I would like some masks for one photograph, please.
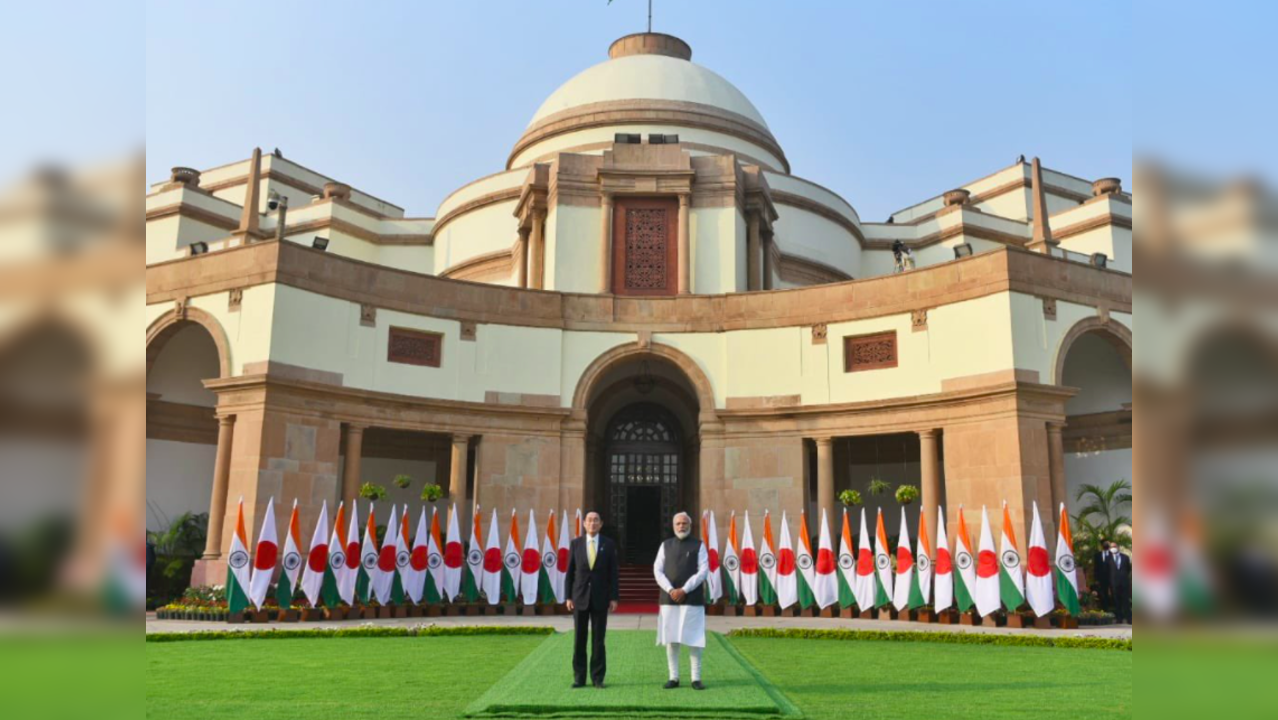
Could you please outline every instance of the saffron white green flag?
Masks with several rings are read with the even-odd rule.
[[[1058,527],[1058,537],[1055,562],[1055,577],[1057,596],[1069,615],[1078,615],[1080,606],[1076,565],[1072,543],[1072,536],[1065,504],[1060,505],[1060,515]]]
[[[977,582],[977,555],[971,542],[970,535],[965,521],[964,508],[960,504],[959,513],[959,520],[955,543],[955,565],[956,569],[955,596],[956,607],[961,612],[968,612],[975,607],[975,602]]]
[[[800,607],[804,609],[812,607],[816,602],[814,591],[815,577],[815,559],[812,553],[808,527],[805,512],[801,512],[801,519],[798,542],[796,546],[796,559],[798,582],[798,592]]]
[[[730,524],[722,562],[723,571],[722,575],[724,596],[727,600],[728,605],[736,606],[742,597],[740,590],[741,584],[741,565],[738,546],[735,510],[730,514]]]
[[[538,599],[543,604],[553,604],[557,602],[555,591],[555,576],[557,571],[558,557],[556,542],[556,517],[553,508],[548,517],[546,532],[542,543],[541,564],[538,582]]]
[[[481,587],[490,605],[498,605],[501,600],[501,589],[503,569],[502,556],[500,544],[498,515],[494,508],[492,515],[487,541],[484,550],[483,577]]]
[[[740,590],[745,606],[755,606],[759,600],[758,586],[759,572],[758,557],[755,550],[749,519],[748,510],[745,515],[740,562]]]
[[[815,578],[813,584],[813,592],[817,605],[823,610],[839,601],[839,594],[838,581],[836,577],[836,561],[832,546],[826,512],[823,508],[821,519],[821,524],[815,566]],[[807,541],[806,532],[803,540]]]
[[[522,565],[517,511],[512,508],[512,517],[506,547],[503,556],[503,567],[501,593],[505,603],[517,603],[521,582],[520,578]]]
[[[1001,571],[1000,576],[1000,592],[1003,603],[1007,610],[1015,611],[1025,604],[1025,588],[1021,558],[1007,503],[1003,502],[1003,530],[1001,539],[1000,554]]]
[[[862,611],[869,611],[877,606],[878,590],[877,572],[874,555],[871,545],[871,536],[868,530],[865,508],[861,509],[859,545],[856,567],[856,574],[853,590],[857,604]]]
[[[784,510],[781,525],[779,552],[776,555],[776,576],[775,587],[778,603],[783,610],[796,603],[798,599],[798,589],[796,573],[796,559],[792,544],[787,517]]]
[[[934,608],[937,613],[951,609],[954,605],[954,565],[948,542],[944,509],[938,507],[936,556],[934,564]]]
[[[537,528],[534,511],[530,510],[529,515],[529,523],[526,531],[521,566],[521,591],[525,606],[535,605],[538,599],[539,580],[542,570],[541,553],[538,548]]]
[[[856,584],[856,563],[855,548],[847,509],[844,507],[842,514],[842,527],[838,563],[839,567],[838,582],[839,601],[842,608],[849,608],[854,606],[857,601],[853,588]]]
[[[904,611],[911,606],[911,595],[915,585],[914,553],[910,545],[908,525],[904,506],[902,506],[900,532],[898,539],[897,554],[897,563],[893,604],[898,611]]]
[[[268,500],[266,512],[259,534],[249,586],[249,599],[259,610],[263,609],[272,576],[278,560],[279,549],[274,508],[273,497]]]
[[[915,587],[912,591],[911,602],[911,609],[917,609],[926,605],[931,597],[933,570],[933,564],[930,535],[928,529],[925,510],[920,507],[919,531],[915,559]]]
[[[445,570],[441,532],[438,515],[437,507],[432,507],[432,513],[430,529],[427,542],[427,561],[428,571],[426,579],[424,596],[427,604],[437,604],[443,601],[444,578]]]
[[[474,603],[479,601],[483,578],[484,548],[482,538],[482,519],[479,507],[477,503],[473,506],[471,530],[466,551],[466,571],[463,577],[462,595],[469,602]]]
[[[1055,608],[1054,581],[1052,574],[1053,564],[1048,553],[1044,532],[1037,504],[1033,502],[1033,519],[1028,549],[1027,574],[1025,582],[1026,590],[1026,600],[1038,617],[1045,617]]]
[[[561,521],[558,532],[558,538],[556,546],[557,572],[554,577],[556,602],[560,604],[564,603],[566,599],[566,572],[568,564],[570,548],[570,536],[567,513],[565,509],[561,515]]]
[[[371,573],[373,582],[373,595],[379,604],[386,605],[393,604],[392,592],[397,569],[396,560],[398,552],[398,537],[400,533],[397,507],[392,504],[392,508],[378,555],[376,567]]]
[[[403,582],[406,593],[414,604],[421,604],[424,597],[426,577],[429,570],[429,534],[425,507],[423,507],[419,517],[411,548],[409,569],[405,572]]]
[[[242,496],[238,502],[237,519],[228,555],[228,573],[226,587],[229,614],[241,613],[248,608],[250,602],[248,592],[250,576],[250,560],[244,523],[243,502]]]
[[[722,579],[720,571],[720,555],[718,547],[717,530],[715,523],[713,511],[703,511],[702,520],[702,538],[707,548],[709,568],[709,573],[707,577],[707,589],[706,596],[707,604],[716,604],[723,595]]]
[[[982,524],[977,561],[974,602],[978,612],[982,617],[990,615],[999,609],[1001,600],[1000,591],[1001,566],[995,548],[987,511],[984,507],[982,513]]]
[[[889,551],[888,537],[886,533],[883,514],[880,507],[878,512],[876,534],[875,559],[878,581],[877,593],[875,599],[875,606],[882,607],[890,604],[893,597],[893,571]]]
[[[326,578],[332,576],[329,561],[327,502],[323,501],[313,534],[305,568],[302,574],[301,589],[312,607],[318,608],[322,602]],[[337,585],[333,584],[333,589],[335,594]]]
[[[765,510],[763,530],[760,540],[758,559],[758,583],[759,587],[758,594],[759,604],[766,606],[776,605],[778,600],[776,591],[777,579],[777,559],[770,517],[770,512]]]
[[[279,608],[288,608],[292,605],[294,597],[298,590],[298,580],[301,573],[303,564],[300,552],[300,524],[298,503],[295,499],[287,528],[283,553],[281,562],[282,570],[277,584],[276,597]]]
[[[449,511],[447,536],[444,548],[444,594],[449,602],[455,602],[460,593],[464,558],[462,539],[455,503]]]
[[[372,600],[373,580],[377,571],[378,557],[378,549],[376,533],[375,506],[370,504],[369,512],[359,556],[360,562],[356,584],[356,597],[362,603],[367,604]]]

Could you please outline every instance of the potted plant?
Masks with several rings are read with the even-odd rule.
[[[919,498],[920,492],[918,488],[912,485],[900,485],[895,492],[895,499],[900,505],[905,506],[912,504]]]
[[[437,484],[428,484],[422,489],[421,498],[423,501],[432,503],[442,498],[444,493],[442,487]]]
[[[863,505],[863,499],[861,493],[855,490],[846,490],[839,494],[839,501],[846,507],[857,507]]]
[[[881,496],[890,492],[892,488],[891,484],[877,477],[871,479],[869,482],[868,489],[871,495],[876,497]]]
[[[371,483],[362,483],[359,493],[361,498],[373,502],[384,500],[387,496],[387,490],[382,486]]]
[[[412,482],[412,478],[405,474],[398,474],[391,482],[400,489],[407,490],[410,486]]]

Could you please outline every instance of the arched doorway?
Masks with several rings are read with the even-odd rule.
[[[635,403],[617,414],[609,425],[603,454],[605,466],[604,506],[608,509],[625,562],[636,563],[655,556],[683,496],[681,484],[685,473],[684,447],[678,422],[670,412],[653,403]]]
[[[1063,432],[1067,503],[1072,506],[1082,485],[1095,485],[1105,489],[1119,480],[1132,480],[1132,405],[1133,399],[1130,334],[1123,326],[1093,319],[1081,322],[1068,336],[1058,359],[1057,383],[1080,391],[1065,404],[1066,423]]]

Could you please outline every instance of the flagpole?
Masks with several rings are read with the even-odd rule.
[[[652,32],[652,0],[648,0],[648,33],[651,34]]]

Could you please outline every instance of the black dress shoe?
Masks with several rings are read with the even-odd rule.
[[[691,685],[693,689],[698,691],[706,689],[704,685],[699,681],[693,681]]]
[[[605,683],[601,681],[593,683],[593,687],[596,689],[605,689]]]
[[[679,680],[669,680],[663,687],[663,689],[675,689],[681,686]]]
[[[574,681],[571,688],[576,689],[583,688],[585,685],[585,681]]]

